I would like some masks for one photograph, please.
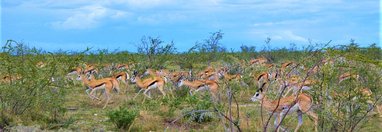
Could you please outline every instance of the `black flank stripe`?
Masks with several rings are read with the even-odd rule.
[[[147,86],[149,87],[155,84],[157,81],[155,81],[151,83]]]
[[[106,83],[102,83],[100,84],[95,86],[94,88],[99,87],[105,84]]]

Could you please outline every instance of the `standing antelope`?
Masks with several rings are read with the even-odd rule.
[[[271,112],[275,111],[276,117],[274,124],[276,126],[280,125],[282,119],[284,115],[293,112],[297,112],[298,116],[298,124],[295,129],[294,131],[297,132],[298,130],[301,126],[303,122],[302,118],[302,114],[305,113],[313,118],[315,126],[315,131],[318,131],[317,127],[318,125],[318,118],[317,114],[313,112],[311,108],[312,108],[313,104],[311,96],[308,95],[304,93],[299,94],[296,98],[296,96],[290,96],[282,98],[279,100],[269,100],[260,88],[251,99],[254,102],[260,102],[265,109],[269,112]],[[276,130],[279,131],[279,129]]]
[[[156,88],[158,88],[165,98],[166,94],[164,91],[164,87],[165,81],[160,77],[154,76],[146,79],[142,81],[140,74],[139,76],[135,70],[134,72],[134,76],[131,78],[131,82],[136,83],[137,86],[142,89],[138,92],[137,96],[141,91],[145,90],[144,91],[144,95],[147,97],[151,98],[150,90]],[[149,92],[149,95],[147,95],[147,92]]]

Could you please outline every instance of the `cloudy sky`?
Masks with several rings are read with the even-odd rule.
[[[362,46],[366,46],[372,43],[380,44],[380,2],[376,0],[333,0],[327,1],[315,0],[194,0],[1,0],[1,43],[4,44],[7,39],[11,39],[44,49],[53,51],[58,49],[71,50],[82,50],[86,47],[92,47],[96,49],[114,49],[134,51],[142,36],[158,36],[166,42],[174,41],[178,50],[185,51],[194,45],[196,41],[201,41],[209,36],[211,32],[215,32],[221,30],[224,34],[222,44],[229,49],[239,49],[241,44],[255,46],[259,49],[263,47],[264,41],[268,36],[272,39],[271,44],[273,48],[289,47],[290,43],[294,43],[298,46],[303,46],[309,44],[309,40],[314,43],[324,43],[332,39],[332,44],[343,44],[348,43],[350,39],[354,39]]]

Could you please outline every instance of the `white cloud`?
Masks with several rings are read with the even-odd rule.
[[[146,16],[141,16],[137,17],[137,21],[140,23],[147,24],[154,24],[171,23],[183,20],[187,18],[186,16],[178,13],[173,13],[159,14],[160,13]]]
[[[129,13],[127,12],[108,8],[98,5],[90,5],[88,6],[84,6],[74,10],[70,16],[65,19],[60,21],[56,21],[52,23],[52,26],[57,29],[87,29],[97,27],[101,23],[103,19],[107,18],[111,18],[116,19],[124,17]]]
[[[295,42],[293,41],[304,42],[308,42],[308,40],[307,38],[297,34],[294,32],[290,30],[274,30],[270,31],[262,30],[256,30],[258,31],[254,31],[250,32],[251,36],[256,36],[254,37],[263,39],[269,37],[274,40],[286,41],[290,41]]]
[[[137,8],[148,8],[160,6],[167,5],[171,4],[175,2],[175,0],[126,0],[126,4],[130,7]]]
[[[283,37],[281,38],[284,39],[289,40],[287,39],[303,42],[307,42],[309,41],[305,38],[299,35],[298,35],[291,31],[284,31],[279,34]]]

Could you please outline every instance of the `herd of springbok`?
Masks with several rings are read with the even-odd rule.
[[[297,132],[303,122],[302,117],[303,114],[310,116],[314,121],[316,132],[319,118],[313,107],[316,104],[309,91],[315,91],[314,86],[318,84],[320,78],[316,76],[323,66],[328,66],[332,67],[339,61],[344,61],[344,59],[339,60],[334,58],[328,58],[322,59],[312,67],[308,68],[302,64],[292,61],[288,61],[278,64],[272,63],[264,57],[248,60],[250,61],[241,60],[237,65],[242,69],[248,69],[246,70],[236,71],[234,75],[231,67],[222,65],[208,66],[203,70],[195,72],[191,69],[186,71],[175,71],[162,68],[157,70],[148,68],[141,73],[134,69],[134,64],[105,64],[101,65],[85,64],[77,67],[68,72],[67,77],[74,81],[81,81],[86,88],[86,94],[93,100],[103,101],[95,95],[96,91],[101,91],[104,95],[105,103],[102,108],[106,108],[114,91],[119,93],[121,84],[125,85],[125,92],[129,87],[129,83],[133,83],[140,89],[134,98],[138,96],[141,91],[145,97],[152,98],[150,90],[158,89],[164,98],[166,95],[166,91],[172,90],[166,86],[180,87],[184,86],[188,87],[190,96],[192,96],[197,92],[204,91],[208,91],[211,95],[212,100],[219,100],[218,93],[224,89],[221,84],[230,81],[240,82],[242,87],[248,87],[248,85],[243,85],[243,74],[249,76],[256,84],[256,93],[249,99],[254,102],[259,102],[264,109],[269,112],[274,114],[276,118],[274,122],[275,126],[281,125],[280,122],[288,113],[297,112],[298,118],[298,124],[295,129]],[[363,83],[367,78],[360,75],[349,68],[347,69],[342,68],[337,71],[341,74],[332,82],[336,82],[339,86],[347,80],[357,81],[357,83]],[[373,106],[377,106],[375,110],[380,113],[378,106],[372,104],[376,102],[372,96],[375,96],[369,88],[357,88],[360,94],[366,99],[372,110]],[[335,92],[324,95],[334,99],[345,95],[342,93]],[[277,99],[271,99],[266,96],[270,92],[274,94],[279,95]],[[13,77],[6,76],[0,81],[10,81]],[[99,72],[107,73],[110,77],[103,77]],[[249,69],[261,69],[261,72],[254,72]],[[37,63],[37,67],[44,67],[44,63]],[[16,76],[12,79],[20,78]],[[165,85],[168,83],[172,85]]]

